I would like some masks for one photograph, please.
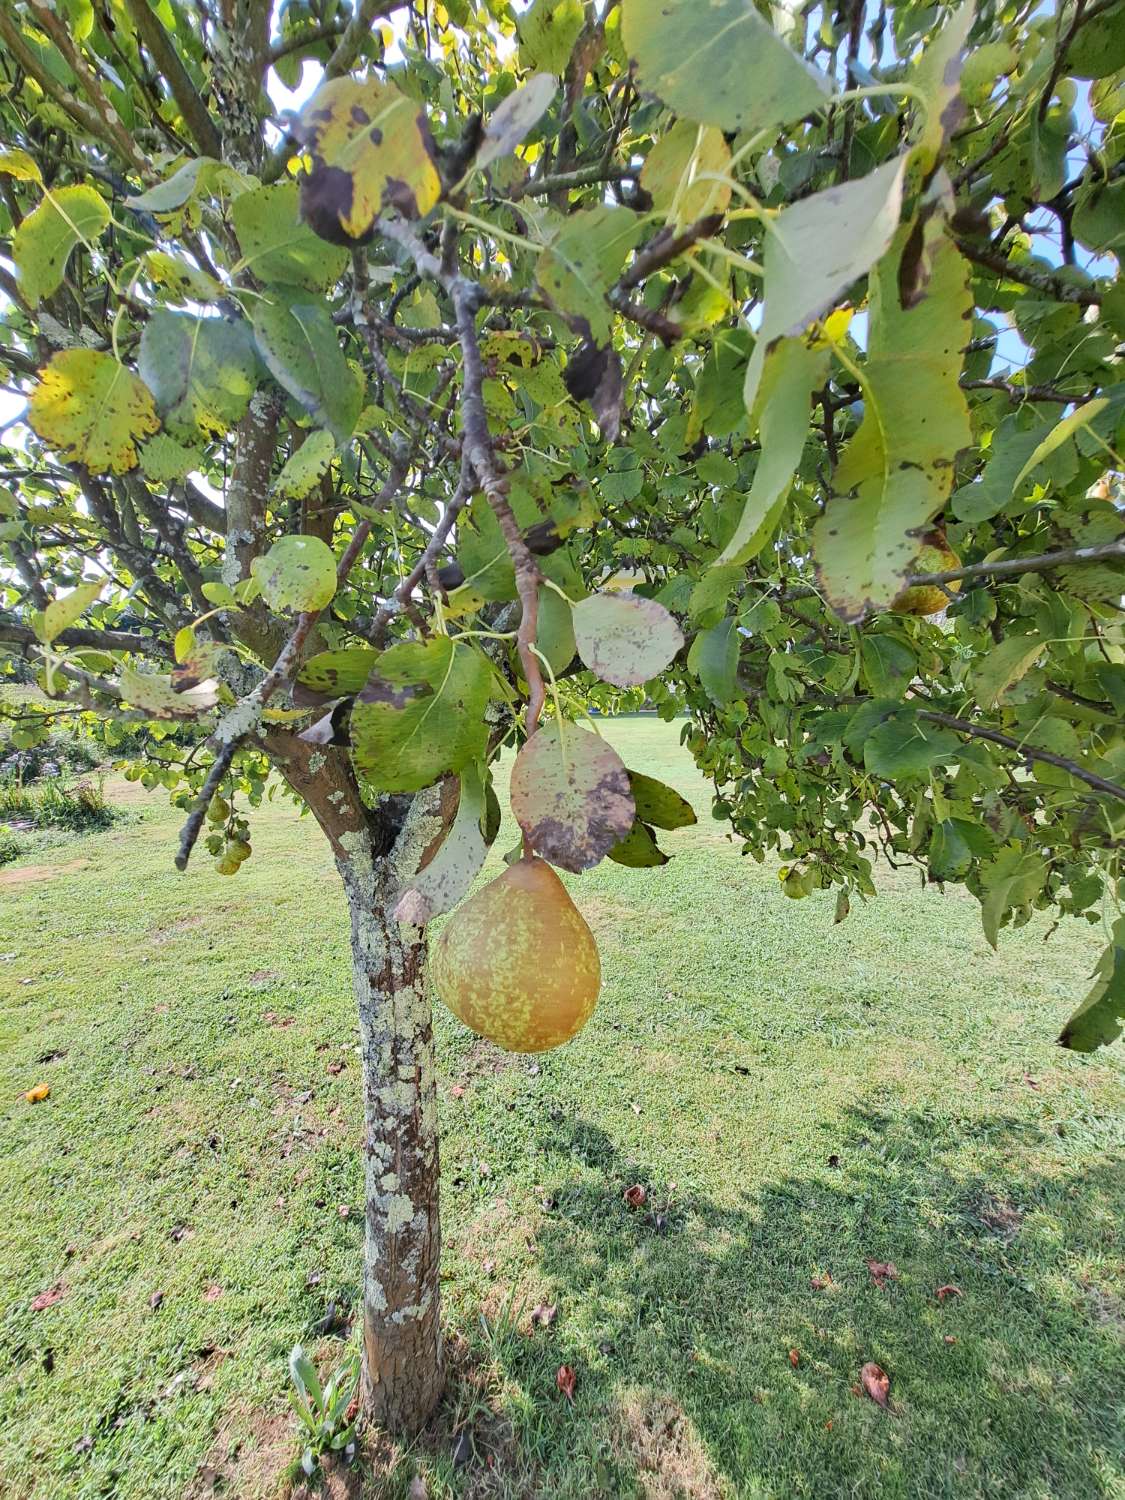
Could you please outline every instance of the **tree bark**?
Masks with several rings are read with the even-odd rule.
[[[441,827],[439,788],[416,794],[403,814],[404,798],[374,813],[363,807],[347,760],[338,750],[314,751],[290,735],[265,735],[266,749],[290,785],[306,800],[329,840],[348,901],[353,974],[362,1048],[366,1201],[363,1291],[363,1419],[396,1435],[413,1435],[424,1425],[441,1396],[444,1384],[439,1291],[439,1160],[431,1003],[426,983],[426,940],[423,930],[398,923],[392,914],[396,899]]]

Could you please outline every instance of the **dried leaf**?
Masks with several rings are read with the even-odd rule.
[[[559,1391],[565,1395],[568,1400],[573,1400],[577,1377],[576,1370],[572,1367],[564,1364],[559,1367],[556,1376],[556,1384]]]
[[[800,1358],[799,1351],[795,1348],[789,1350],[788,1358],[790,1363],[793,1368],[797,1368],[799,1364]]]
[[[557,1304],[540,1304],[534,1308],[530,1316],[530,1320],[533,1326],[549,1327],[557,1320]]]
[[[810,1287],[814,1290],[826,1290],[833,1284],[831,1274],[826,1272],[822,1275],[815,1276],[810,1279]]]
[[[32,1104],[45,1101],[50,1096],[50,1086],[45,1083],[34,1086],[25,1092],[24,1096],[27,1102]]]
[[[862,1390],[883,1409],[888,1409],[890,1381],[888,1376],[876,1362],[868,1362],[861,1369]]]
[[[873,1260],[867,1260],[867,1266],[875,1284],[881,1290],[887,1280],[899,1280],[899,1273],[894,1263],[884,1263]]]
[[[34,1298],[31,1304],[31,1310],[38,1312],[56,1304],[66,1296],[68,1289],[65,1283],[59,1282],[46,1291],[41,1293]]]
[[[636,1208],[643,1206],[647,1200],[647,1189],[641,1184],[634,1184],[625,1191],[624,1200],[629,1207]]]
[[[960,1288],[953,1284],[946,1284],[936,1289],[936,1296],[939,1302],[944,1302],[949,1296],[960,1298],[963,1294]]]

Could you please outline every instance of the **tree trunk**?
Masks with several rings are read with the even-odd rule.
[[[350,908],[354,978],[363,1056],[366,1197],[363,1299],[363,1406],[365,1418],[395,1433],[414,1433],[424,1424],[441,1396],[444,1380],[439,1301],[439,1163],[431,1005],[425,982],[426,941],[419,929],[399,927],[390,912],[398,885],[390,859],[365,860],[354,853],[341,867]]]
[[[439,1169],[432,1017],[426,981],[426,939],[421,929],[396,922],[392,911],[404,884],[416,873],[442,828],[440,788],[435,787],[372,811],[363,806],[347,760],[337,749],[316,750],[294,737],[273,730],[263,738],[268,753],[291,787],[307,802],[330,843],[349,903],[354,983],[362,1047],[365,1124],[364,1140],[366,1195],[363,1294],[363,1418],[397,1435],[412,1435],[424,1425],[442,1394],[444,1378],[439,1299]]]

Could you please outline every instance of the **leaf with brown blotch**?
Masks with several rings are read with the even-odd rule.
[[[635,806],[627,771],[614,749],[599,736],[570,724],[550,724],[538,730],[519,752],[511,773],[510,792],[512,810],[531,846],[543,858],[564,869],[577,873],[598,863],[632,826]]]
[[[936,1289],[936,1296],[939,1302],[943,1302],[950,1296],[959,1298],[963,1295],[961,1289],[953,1284],[945,1284]]]
[[[889,1280],[894,1281],[899,1279],[899,1273],[897,1267],[892,1263],[888,1262],[884,1263],[869,1259],[865,1262],[875,1284],[881,1291],[884,1287],[885,1282]]]
[[[563,383],[573,400],[590,402],[603,438],[608,442],[615,442],[619,432],[624,395],[623,373],[620,357],[610,344],[599,345],[589,339],[583,342],[569,360],[562,374]]]
[[[31,1310],[37,1312],[53,1306],[64,1298],[68,1289],[65,1283],[59,1282],[46,1291],[36,1296],[31,1303]]]
[[[556,1376],[556,1385],[560,1392],[566,1396],[568,1400],[573,1400],[577,1377],[575,1368],[564,1364],[559,1367]]]
[[[549,1327],[557,1320],[557,1304],[540,1304],[531,1312],[530,1319],[532,1326]]]
[[[627,1189],[623,1195],[625,1203],[632,1208],[642,1207],[647,1201],[647,1189],[641,1184],[634,1184]]]
[[[814,1290],[824,1290],[830,1287],[833,1283],[830,1273],[815,1276],[810,1279],[810,1287]]]
[[[684,636],[673,616],[661,603],[629,591],[617,593],[600,592],[578,602],[573,609],[573,623],[578,652],[584,665],[605,681],[621,687],[637,686],[660,674],[684,646]]]
[[[788,1355],[791,1366],[795,1369],[799,1366],[800,1358],[799,1351],[795,1348],[791,1348]]]
[[[868,1361],[861,1369],[861,1382],[863,1391],[883,1409],[888,1409],[890,1381],[889,1377],[877,1363]]]

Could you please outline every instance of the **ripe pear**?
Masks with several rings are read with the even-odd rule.
[[[600,987],[600,962],[594,937],[553,868],[538,857],[522,857],[460,907],[447,922],[432,953],[431,970],[436,994],[464,1024],[510,1052],[541,1052],[560,1045],[578,1033],[594,1011]]]
[[[947,607],[950,601],[945,589],[936,585],[920,585],[905,588],[890,605],[893,612],[921,617],[940,613]],[[940,573],[960,568],[961,560],[948,544],[943,532],[931,529],[923,538],[923,544],[911,568],[911,574]],[[956,579],[945,586],[953,593],[960,589],[960,582]]]

